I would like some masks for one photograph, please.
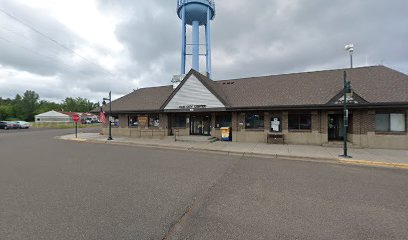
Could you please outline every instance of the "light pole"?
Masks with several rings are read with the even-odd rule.
[[[111,98],[111,90],[109,93],[109,98],[103,98],[103,100],[102,104],[105,105],[106,105],[106,101],[109,101],[109,135],[107,140],[113,140],[112,136],[111,127],[111,110],[112,112],[111,107],[112,103]]]
[[[354,44],[349,44],[345,46],[345,50],[349,52],[350,56],[350,68],[353,68],[353,56],[354,48]]]
[[[351,82],[349,81],[347,81],[347,74],[345,70],[344,73],[344,77],[343,75],[344,83],[343,89],[344,101],[344,116],[342,134],[343,132],[343,155],[339,155],[341,156],[339,157],[350,158],[352,157],[348,155],[347,150],[348,152],[347,143],[347,132],[348,122],[348,118],[347,99],[347,94],[350,93],[351,93]]]

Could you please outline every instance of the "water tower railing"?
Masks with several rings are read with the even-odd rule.
[[[181,5],[191,2],[203,2],[203,0],[177,0],[177,10],[179,9]],[[209,1],[208,2],[213,9],[215,10],[215,0],[204,0],[205,2]]]

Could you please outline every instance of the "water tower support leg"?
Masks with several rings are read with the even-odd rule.
[[[210,16],[211,12],[210,8],[209,7],[207,11],[207,15],[206,34],[206,55],[206,65],[208,76],[211,80],[211,70],[212,72],[211,65],[211,21]]]
[[[186,54],[186,31],[185,14],[185,8],[183,8],[182,11],[182,43],[181,60],[181,69],[180,73],[182,74],[185,74],[185,70]]]
[[[192,42],[193,52],[192,61],[193,69],[197,71],[199,71],[199,21],[193,21],[192,24]]]

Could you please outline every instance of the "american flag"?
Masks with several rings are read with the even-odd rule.
[[[98,118],[100,118],[100,122],[104,124],[106,124],[106,119],[105,112],[101,109],[100,113],[100,117]]]

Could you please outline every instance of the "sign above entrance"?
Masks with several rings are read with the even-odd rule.
[[[200,109],[207,108],[207,105],[183,105],[178,107],[180,108],[178,109]]]

